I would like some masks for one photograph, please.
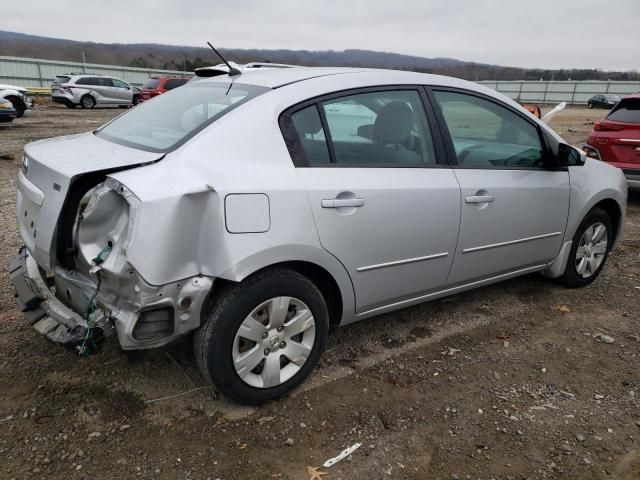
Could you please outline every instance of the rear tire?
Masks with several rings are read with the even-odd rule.
[[[96,103],[95,99],[91,96],[89,95],[85,95],[81,98],[80,103],[81,107],[84,109],[94,108],[96,104]]]
[[[574,235],[572,245],[564,274],[558,279],[565,287],[576,288],[587,286],[595,280],[604,266],[613,242],[614,234],[610,217],[601,208],[594,208],[584,218]]]
[[[306,379],[314,369],[326,344],[329,322],[328,309],[320,291],[309,279],[294,271],[286,269],[275,269],[258,273],[237,284],[223,286],[215,301],[205,307],[201,325],[194,337],[194,351],[197,363],[204,377],[226,396],[245,404],[258,405],[286,395]]]

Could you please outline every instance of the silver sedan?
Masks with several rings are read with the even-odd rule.
[[[18,218],[25,245],[10,267],[19,305],[39,332],[86,355],[102,337],[114,333],[124,350],[157,348],[194,331],[196,361],[207,380],[236,401],[256,404],[285,395],[311,374],[326,344],[329,328],[538,271],[572,288],[588,285],[599,275],[611,250],[620,241],[628,191],[622,171],[586,157],[516,103],[492,90],[458,79],[407,72],[354,69],[289,68],[259,70],[196,80],[126,113],[93,132],[28,144],[18,180]]]

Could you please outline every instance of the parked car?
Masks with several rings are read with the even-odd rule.
[[[142,102],[149,99],[173,89],[183,85],[189,81],[191,77],[163,76],[153,76],[146,81],[142,86],[140,90],[140,97],[139,101]]]
[[[63,104],[70,108],[74,108],[79,105],[83,108],[92,108],[98,105],[111,105],[125,107],[138,104],[140,96],[140,90],[128,83],[116,78],[93,74],[67,74],[56,76],[51,88],[52,92],[52,101]]]
[[[17,112],[14,107],[12,103],[8,100],[0,97],[0,123],[4,123],[13,121],[13,119],[17,117]]]
[[[587,105],[589,109],[596,108],[601,108],[610,109],[617,104],[620,100],[620,96],[616,95],[603,94],[601,95],[595,95],[589,99]]]
[[[595,123],[592,131],[586,143],[582,147],[588,157],[603,161],[622,169],[628,181],[629,187],[636,189],[640,189],[640,94],[635,94],[624,98],[618,103],[604,119]]]
[[[26,88],[12,85],[0,84],[0,99],[3,98],[11,102],[16,112],[16,117],[19,118],[23,116],[26,111],[31,110],[33,103],[33,97]]]
[[[620,239],[625,217],[627,188],[623,172],[603,162],[591,160],[516,103],[492,89],[459,79],[399,71],[317,68],[265,69],[198,80],[143,104],[92,132],[27,144],[18,183],[17,209],[24,246],[11,264],[10,275],[19,305],[36,330],[55,342],[87,351],[101,332],[108,334],[113,327],[123,350],[159,348],[194,331],[195,358],[205,378],[236,401],[255,404],[285,395],[312,373],[325,346],[330,328],[529,273],[541,272],[572,288],[593,283]]]

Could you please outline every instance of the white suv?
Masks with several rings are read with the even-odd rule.
[[[57,103],[61,103],[70,108],[74,108],[79,105],[83,108],[92,108],[98,105],[116,105],[122,107],[135,105],[139,102],[140,89],[116,78],[92,74],[67,74],[57,76],[52,85],[52,100]]]

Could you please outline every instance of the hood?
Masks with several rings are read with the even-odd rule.
[[[108,172],[131,168],[159,160],[164,154],[147,152],[119,145],[97,137],[90,132],[40,141],[29,144],[25,147],[25,159],[18,177],[18,188],[17,209],[21,234],[27,248],[41,266],[48,269],[55,264],[56,248],[56,239],[67,234],[70,228],[66,223],[74,219],[80,198],[84,193],[101,181]]]

